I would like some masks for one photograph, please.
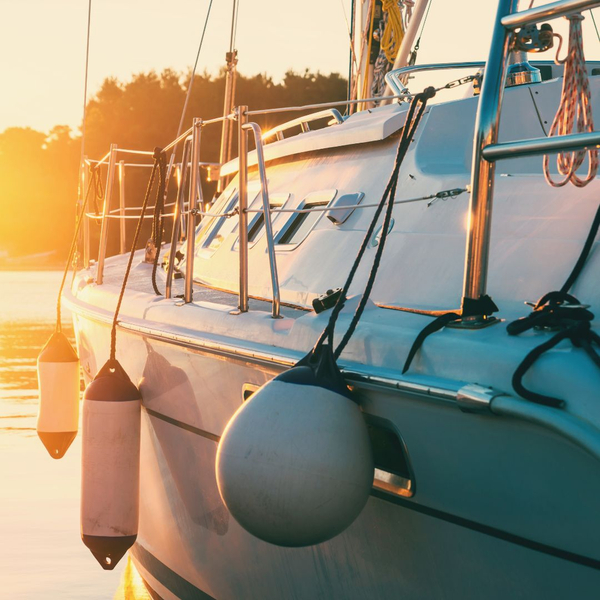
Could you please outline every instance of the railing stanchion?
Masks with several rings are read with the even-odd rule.
[[[113,188],[116,159],[118,149],[116,144],[111,144],[107,176],[107,180],[103,205],[99,250],[98,255],[98,262],[96,278],[96,283],[100,286],[103,282],[103,272],[106,255],[108,239],[109,221],[108,215],[110,211],[110,202]]]
[[[184,206],[185,196],[184,192],[186,180],[185,175],[188,169],[181,170],[181,164],[176,165],[177,195],[174,210],[172,231],[166,281],[165,298],[171,298],[172,294],[172,283],[175,265],[175,261],[181,229],[181,216],[184,211]],[[185,143],[183,149],[183,164],[187,165],[189,158],[189,143]]]
[[[488,60],[486,64],[476,120],[472,166],[472,174],[463,291],[463,308],[469,300],[475,301],[486,294],[495,168],[495,164],[487,161],[482,155],[483,148],[497,142],[502,98],[509,54],[509,44],[512,34],[501,25],[502,18],[515,12],[519,0],[500,0]],[[484,320],[482,316],[466,317],[462,320],[475,322]]]
[[[247,208],[247,133],[243,126],[248,122],[247,106],[239,106],[237,110],[238,124],[238,143],[239,165],[238,182],[239,194],[239,241],[238,245],[239,259],[239,313],[248,312],[248,247]]]
[[[190,187],[188,205],[186,247],[186,267],[184,297],[185,304],[193,301],[193,272],[195,245],[195,223],[194,212],[198,207],[203,205],[202,198],[202,192],[199,180],[199,170],[200,148],[202,125],[202,119],[194,118],[192,130],[192,141]]]
[[[125,209],[125,161],[121,160],[119,163],[119,203],[120,225],[120,253],[123,254],[126,252],[126,230]]]
[[[90,264],[90,220],[84,212],[81,217],[84,219],[83,226],[83,266],[87,269]],[[87,155],[84,158],[84,163],[82,171],[82,190],[87,190],[89,184],[90,172],[90,167],[87,161]],[[95,190],[90,190],[90,194],[95,192]],[[86,212],[90,209],[87,207]]]
[[[272,226],[270,201],[269,197],[261,130],[257,123],[248,123],[243,126],[244,129],[251,130],[254,134],[261,188],[261,193],[263,204],[265,233],[266,235],[271,277],[273,295],[272,308],[272,318],[280,318],[280,293],[274,241]]]

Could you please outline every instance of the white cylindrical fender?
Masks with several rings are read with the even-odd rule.
[[[118,363],[109,361],[87,388],[84,395],[82,430],[81,536],[83,541],[104,569],[112,570],[136,539],[138,530],[140,453],[141,396],[138,389],[129,379]]]
[[[39,406],[37,424],[37,434],[52,458],[57,459],[62,458],[76,436],[78,428],[80,393],[80,372],[78,355],[64,334],[57,331],[50,338],[38,357],[37,365],[39,397]]]
[[[305,366],[297,366],[264,385],[238,410],[225,429],[219,444],[216,463],[218,487],[224,502],[234,518],[249,532],[260,539],[281,546],[307,546],[325,541],[339,534],[355,520],[368,500],[374,476],[373,458],[367,429],[359,407],[345,390],[326,388],[316,379],[312,369]]]

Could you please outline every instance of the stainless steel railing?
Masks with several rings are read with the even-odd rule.
[[[513,32],[517,28],[600,6],[600,2],[592,0],[563,0],[525,11],[516,12],[518,0],[500,0],[488,59],[486,63],[475,126],[469,220],[465,258],[465,269],[463,287],[463,303],[477,300],[486,294],[495,170],[495,161],[505,158],[555,152],[560,149],[582,149],[594,144],[599,138],[597,133],[570,135],[498,144],[498,133],[502,101]],[[485,320],[484,314],[466,318],[462,320],[474,324]]]
[[[241,128],[247,131],[252,131],[254,135],[257,156],[258,168],[261,186],[261,193],[263,204],[263,216],[270,268],[273,298],[272,303],[272,318],[280,318],[280,293],[277,266],[272,223],[271,210],[269,197],[263,146],[263,138],[260,127],[255,123],[247,123]]]

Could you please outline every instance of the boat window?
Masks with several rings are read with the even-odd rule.
[[[227,219],[226,217],[212,217],[210,222],[207,225],[207,232],[201,244],[202,249],[203,248],[215,251],[222,242],[224,238],[220,233],[220,231]],[[215,212],[226,213],[234,209],[238,202],[238,195],[237,190],[233,190],[228,199],[223,203],[217,202],[214,207]]]
[[[338,190],[330,190],[325,192],[319,192],[308,195],[298,207],[299,210],[308,210],[305,212],[293,213],[276,236],[275,243],[280,246],[296,246],[302,242],[316,225],[325,212],[321,210],[310,211],[311,208],[326,207],[332,202]]]
[[[248,235],[248,242],[251,246],[260,238],[264,231],[265,218],[263,212],[249,212]],[[275,209],[284,207],[291,194],[274,194],[269,196],[269,205],[271,209]],[[262,194],[259,194],[249,208],[252,210],[261,210],[263,206]],[[271,216],[273,225],[281,216],[281,213],[276,213]],[[239,237],[236,241],[233,249],[237,250],[238,247]]]
[[[248,232],[248,239],[249,243],[253,243],[261,236],[264,229],[265,220],[265,216],[263,212],[259,213],[257,212],[249,225]],[[284,207],[290,195],[288,194],[279,194],[269,196],[269,205],[271,210]],[[262,208],[263,204],[261,195],[259,195],[253,208]],[[281,217],[281,213],[276,213],[271,216],[273,224]]]

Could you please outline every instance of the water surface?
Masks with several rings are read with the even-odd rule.
[[[113,572],[104,572],[81,541],[79,529],[79,502],[81,439],[79,434],[61,461],[50,457],[36,436],[37,396],[36,357],[54,329],[56,297],[61,276],[58,272],[0,272],[0,598],[15,600],[52,599],[103,600],[110,599],[145,600],[149,598],[134,567],[124,558]],[[64,329],[72,337],[70,317],[67,312],[64,316]]]

